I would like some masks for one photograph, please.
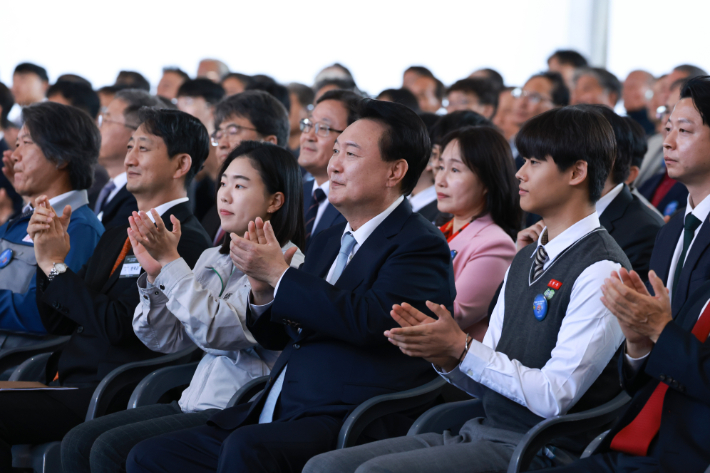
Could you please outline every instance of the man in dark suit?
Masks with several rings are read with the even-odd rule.
[[[134,309],[140,302],[136,282],[142,270],[133,256],[125,227],[114,227],[103,234],[93,255],[82,269],[75,273],[63,263],[71,243],[66,231],[71,213],[67,211],[57,218],[55,211],[40,199],[27,231],[35,242],[38,286],[36,298],[42,322],[50,334],[71,335],[69,342],[60,350],[54,353],[47,364],[46,382],[76,390],[0,392],[0,471],[11,471],[10,446],[14,444],[38,443],[60,440],[66,432],[83,421],[93,390],[107,373],[120,365],[153,357],[157,355],[143,345],[133,332],[132,323]],[[145,110],[141,112],[140,125],[129,141],[126,165],[128,172],[127,188],[134,194],[141,210],[156,209],[168,226],[172,214],[182,222],[182,235],[178,249],[190,265],[194,265],[202,252],[211,245],[208,237],[186,203],[186,187],[207,156],[209,139],[206,129],[196,118],[175,110]]]
[[[357,108],[361,98],[353,92],[342,90],[334,90],[325,93],[318,99],[310,117],[301,121],[300,153],[298,160],[299,165],[310,173],[315,179],[304,183],[304,220],[306,227],[306,249],[309,249],[311,239],[324,230],[338,224],[344,223],[345,219],[341,214],[329,201],[330,186],[328,164],[333,152],[335,141],[342,132],[357,119]]]
[[[126,147],[134,131],[138,128],[139,120],[138,114],[141,107],[164,108],[162,102],[157,98],[144,91],[135,89],[129,89],[118,92],[99,118],[100,129],[102,137],[101,149],[99,157],[99,164],[105,168],[110,178],[99,193],[94,206],[94,211],[107,229],[117,225],[125,228],[132,212],[138,209],[135,196],[126,189],[127,178],[125,165]]]
[[[679,212],[659,231],[651,258],[650,267],[670,290],[673,316],[677,315],[690,294],[710,278],[710,225],[708,221],[710,213],[710,171],[706,165],[710,144],[710,76],[701,76],[689,80],[682,88],[681,96],[666,124],[668,132],[664,141],[664,157],[669,177],[685,185],[688,190],[687,205],[684,212]]]
[[[565,467],[549,470],[549,473],[616,472],[652,472],[661,471],[704,472],[710,463],[710,431],[707,420],[710,416],[710,367],[707,361],[710,357],[710,344],[707,340],[710,329],[710,283],[706,280],[687,300],[674,319],[667,291],[662,282],[655,274],[650,273],[650,281],[658,297],[650,296],[638,275],[621,270],[621,278],[612,278],[603,288],[604,295],[603,302],[619,320],[626,337],[625,354],[619,357],[619,373],[622,386],[633,398],[625,412],[596,449],[593,455]]]
[[[138,444],[128,457],[128,472],[189,470],[194,472],[221,471],[299,471],[310,457],[333,449],[343,420],[359,404],[374,396],[412,388],[430,381],[435,373],[425,361],[406,357],[381,334],[395,324],[388,312],[402,298],[425,311],[425,301],[438,298],[450,308],[455,294],[448,246],[436,228],[413,211],[404,197],[412,190],[429,157],[430,147],[425,125],[413,111],[399,104],[368,100],[363,101],[359,119],[339,134],[328,169],[331,186],[329,200],[347,218],[347,224],[336,225],[316,236],[302,269],[288,269],[268,222],[263,228],[267,244],[242,239],[232,233],[231,255],[236,265],[251,277],[252,289],[249,330],[265,348],[282,350],[264,392],[255,401],[216,413],[207,426],[158,437]]]
[[[634,270],[646,281],[656,236],[664,223],[662,218],[632,193],[626,182],[629,177],[636,138],[628,122],[607,107],[595,105],[579,106],[594,109],[603,115],[612,126],[616,140],[617,153],[613,168],[606,180],[601,197],[596,203],[596,209],[601,223],[626,254]]]

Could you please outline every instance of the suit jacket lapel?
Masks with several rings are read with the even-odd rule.
[[[116,227],[113,231],[113,235],[111,235],[111,242],[109,252],[109,254],[105,255],[108,258],[102,263],[107,266],[103,266],[101,275],[106,281],[99,292],[106,294],[119,278],[121,270],[120,266],[111,276],[110,273],[117,259],[120,254],[126,239],[128,236],[125,228],[121,227]],[[131,249],[128,254],[132,254]]]
[[[621,192],[616,196],[600,216],[600,223],[610,234],[613,229],[615,221],[622,217],[628,206],[632,201],[633,197],[627,186],[624,185]]]
[[[654,270],[659,277],[666,284],[668,283],[669,273],[674,251],[683,230],[683,219],[678,216],[673,219],[661,229],[662,237],[658,239],[654,248],[654,255],[657,250],[660,254],[659,261],[654,264],[653,255],[650,269]]]
[[[324,212],[316,227],[312,232],[312,236],[314,236],[320,232],[332,226],[333,222],[340,214],[335,208],[332,204],[328,203]]]
[[[313,273],[319,277],[325,279],[340,249],[342,232],[338,232],[329,238],[324,247],[320,251],[314,269]]]
[[[679,280],[677,284],[677,292],[673,300],[672,305],[673,313],[677,313],[682,305],[679,301],[685,301],[688,295],[690,276],[703,254],[707,249],[710,244],[710,214],[704,222],[697,236],[693,242],[682,269]]]

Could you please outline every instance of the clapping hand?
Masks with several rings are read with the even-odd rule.
[[[171,262],[180,258],[177,248],[181,235],[181,228],[180,221],[173,215],[171,215],[171,221],[173,224],[173,230],[168,232],[162,219],[155,209],[151,209],[151,213],[155,221],[155,225],[144,211],[138,212],[134,211],[129,220],[130,227],[127,232],[133,246],[133,240],[145,249],[152,259],[159,263],[161,268]],[[148,273],[148,268],[144,268]]]
[[[654,271],[649,271],[649,279],[656,295],[652,297],[635,271],[629,272],[622,268],[618,273],[612,273],[611,277],[607,279],[602,287],[603,296],[600,300],[618,319],[623,332],[627,339],[627,353],[632,357],[637,358],[648,353],[657,340],[666,324],[672,321],[672,314],[668,290],[657,276]]]
[[[537,242],[545,226],[544,222],[542,220],[519,232],[517,236],[516,246],[516,250],[519,251],[523,248],[529,245]]]
[[[437,315],[438,320],[431,318],[407,303],[395,304],[391,312],[391,316],[401,327],[385,331],[385,335],[392,344],[399,347],[402,352],[410,356],[423,358],[430,362],[439,366],[448,372],[455,368],[466,345],[467,335],[460,328],[449,312],[444,306],[427,301],[426,306]]]
[[[66,205],[59,217],[50,205],[46,196],[40,196],[35,201],[35,209],[28,225],[28,233],[33,240],[37,264],[47,276],[55,263],[63,263],[70,250],[70,238],[67,231],[71,217],[72,211],[71,206]]]

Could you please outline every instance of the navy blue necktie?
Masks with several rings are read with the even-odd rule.
[[[306,241],[309,241],[314,225],[314,223],[318,213],[319,206],[327,197],[324,191],[320,188],[316,188],[314,192],[312,197],[311,204],[308,209],[305,216],[305,223]]]

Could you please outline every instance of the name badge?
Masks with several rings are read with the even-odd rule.
[[[119,278],[126,278],[137,277],[140,275],[141,267],[137,260],[136,256],[132,255],[128,255],[124,260],[121,270]]]

